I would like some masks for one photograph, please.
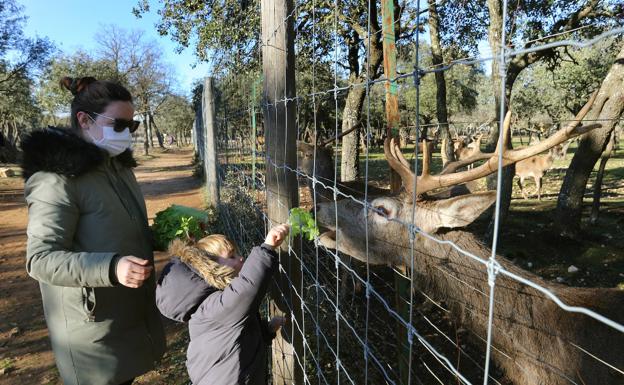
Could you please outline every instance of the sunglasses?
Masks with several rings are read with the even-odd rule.
[[[113,121],[113,128],[115,132],[123,132],[127,127],[130,133],[134,133],[138,128],[141,122],[136,120],[129,120],[112,118],[104,115],[93,112],[90,112],[90,114],[96,115]]]

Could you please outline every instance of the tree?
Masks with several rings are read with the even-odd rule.
[[[511,109],[523,120],[528,122],[528,126],[537,121],[544,122],[555,125],[562,121],[569,119],[583,106],[592,91],[598,89],[617,53],[618,44],[616,39],[607,39],[588,47],[580,48],[568,48],[561,54],[567,56],[568,60],[563,60],[558,67],[552,68],[545,62],[537,63],[523,72],[518,78],[518,83],[522,86],[514,88],[511,99]]]
[[[452,141],[450,135],[448,124],[447,99],[446,84],[444,72],[440,71],[435,73],[436,85],[436,114],[440,129],[440,135],[443,145],[441,152],[444,166],[447,162],[455,160]],[[432,64],[438,67],[444,63],[440,38],[440,19],[435,0],[428,0],[428,4],[429,16],[428,21],[431,44]]]
[[[494,60],[492,62],[492,83],[494,98],[494,112],[497,121],[501,115],[501,102],[508,109],[512,90],[516,80],[522,71],[538,62],[547,62],[553,67],[559,65],[563,59],[562,51],[553,47],[518,53],[506,60],[504,91],[501,93],[500,61],[501,41],[504,29],[506,38],[505,44],[508,50],[514,50],[534,48],[545,44],[571,38],[589,38],[615,26],[624,14],[624,7],[621,2],[593,0],[585,2],[572,2],[565,0],[542,1],[538,0],[518,0],[509,3],[506,11],[507,23],[503,25],[503,8],[500,0],[480,0],[472,2],[445,2],[443,6],[447,12],[463,16],[454,22],[455,29],[450,29],[447,38],[463,42],[468,46],[482,38],[487,25],[487,35]],[[501,220],[504,221],[510,206],[513,174],[513,166],[504,169],[501,197]],[[486,146],[488,151],[493,151],[497,144],[499,127],[495,127]],[[488,185],[492,189],[495,184],[493,178],[488,178]],[[488,14],[484,14],[483,9],[488,9]],[[511,147],[511,140],[505,146]]]
[[[111,25],[102,27],[95,37],[100,47],[94,54],[81,50],[71,55],[57,54],[41,77],[37,97],[46,112],[46,120],[53,125],[60,122],[59,116],[68,112],[71,99],[71,94],[59,87],[58,82],[64,76],[80,77],[89,76],[118,82],[128,88],[133,96],[136,113],[142,117],[144,130],[144,153],[147,154],[152,141],[152,132],[154,131],[161,147],[163,147],[162,136],[155,122],[159,107],[169,94],[175,80],[169,65],[162,60],[162,49],[153,41],[144,41],[142,31],[130,31]]]
[[[159,106],[170,92],[174,79],[173,72],[170,66],[162,60],[163,55],[161,47],[154,41],[146,41],[143,37],[143,32],[137,30],[131,31],[112,25],[106,25],[97,33],[95,38],[100,46],[99,58],[107,63],[112,73],[111,79],[127,85],[134,97],[136,112],[143,117],[145,135],[144,140],[144,153],[147,155],[149,147],[153,147],[153,133],[155,133],[160,147],[164,148],[163,137],[155,123],[155,117]]]
[[[572,236],[576,235],[580,229],[582,204],[586,186],[589,176],[597,161],[607,146],[617,122],[624,111],[624,45],[622,45],[613,65],[602,83],[592,107],[587,116],[587,120],[599,120],[603,126],[584,135],[566,173],[558,198],[556,213],[558,227],[563,235]]]
[[[25,130],[39,124],[40,111],[32,94],[34,74],[46,66],[50,55],[53,50],[53,45],[45,38],[28,38],[24,36],[23,30],[26,18],[22,13],[24,9],[12,0],[2,0],[0,4],[0,161],[5,162],[15,161],[20,134]]]
[[[380,18],[378,12],[378,2],[373,2],[369,13],[367,3],[354,0],[340,2],[337,10],[333,1],[304,2],[297,6],[295,28],[297,36],[297,56],[318,63],[333,63],[335,43],[344,48],[339,51],[342,56],[338,58],[339,76],[353,86],[347,91],[341,115],[343,133],[360,124],[362,107],[366,93],[364,82],[378,78],[382,56],[382,48]],[[259,1],[226,1],[216,4],[208,4],[178,0],[165,0],[159,12],[161,19],[157,27],[161,34],[169,35],[183,47],[188,47],[194,35],[197,39],[196,54],[200,60],[207,60],[212,52],[218,63],[230,66],[230,70],[240,74],[258,70],[260,44],[258,34],[260,30],[258,15]],[[342,149],[341,180],[352,180],[358,176],[358,129],[343,138]],[[395,1],[395,29],[397,42],[408,41],[416,31],[415,6]],[[149,0],[141,0],[135,9],[135,13],[139,16],[150,9]],[[214,66],[214,72],[220,72],[224,66]],[[367,27],[370,15],[370,43]]]
[[[50,65],[41,74],[36,92],[37,101],[44,112],[44,124],[55,125],[64,124],[68,124],[68,119],[62,119],[61,117],[69,114],[72,97],[71,93],[59,86],[60,79],[65,76],[78,77],[93,76],[98,79],[115,79],[115,72],[110,66],[108,62],[94,57],[86,51],[80,49],[71,55],[58,54],[52,58]]]
[[[165,98],[158,110],[155,120],[162,132],[174,136],[177,140],[179,145],[181,141],[190,136],[195,116],[191,103],[185,97],[174,94],[168,94]]]
[[[445,103],[446,117],[456,117],[462,114],[467,114],[477,106],[477,98],[479,94],[477,88],[483,79],[483,72],[479,67],[469,66],[454,66],[445,71],[444,86],[447,99]],[[419,116],[423,124],[428,125],[435,121],[440,122],[438,113],[439,101],[439,79],[432,74],[427,74],[421,78],[419,88],[420,97]],[[404,108],[410,116],[415,116],[416,106],[416,89],[410,81],[401,85],[401,92],[404,102]],[[434,67],[432,51],[427,43],[421,43],[419,49],[419,68],[430,68]],[[406,47],[400,50],[399,67],[400,72],[407,72],[413,67],[412,60],[414,47]]]
[[[53,50],[53,44],[46,38],[36,38],[32,39],[24,36],[23,29],[27,18],[22,15],[23,7],[18,5],[14,0],[2,0],[0,6],[0,95],[7,95],[15,91],[15,87],[19,88],[18,82],[13,82],[17,78],[32,78],[33,71],[41,69],[47,65],[50,55]],[[15,55],[10,60],[8,57],[10,52]]]

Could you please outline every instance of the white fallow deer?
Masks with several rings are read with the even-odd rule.
[[[319,242],[329,248],[334,248],[361,261],[373,264],[413,267],[412,279],[415,286],[447,304],[453,317],[474,336],[477,344],[486,339],[488,327],[489,291],[487,261],[493,251],[464,227],[470,224],[495,202],[496,195],[494,191],[483,192],[443,199],[433,199],[428,192],[485,176],[498,170],[498,154],[490,154],[485,163],[471,170],[434,176],[429,174],[429,163],[424,161],[421,176],[415,176],[393,140],[386,140],[384,149],[388,164],[401,175],[405,191],[397,196],[386,195],[372,200],[364,211],[361,203],[351,199],[319,204],[317,208],[317,221],[329,230],[320,236]],[[624,322],[624,289],[570,287],[548,281],[518,267],[502,256],[496,256],[496,262],[489,271],[498,272],[495,280],[492,346],[492,360],[502,369],[510,383],[518,385],[591,385],[624,384],[624,334],[620,325]],[[593,101],[593,97],[571,124],[544,141],[528,148],[503,151],[503,165],[508,165],[535,155],[600,125],[578,126]],[[590,309],[617,323],[614,328],[585,314],[565,310],[542,291],[522,282],[533,282],[559,298],[567,306]],[[506,115],[504,135],[508,135],[510,117]],[[456,249],[452,244],[480,259],[474,259]],[[336,228],[336,213],[340,219]]]
[[[569,141],[564,144],[560,144],[550,149],[547,154],[537,155],[517,162],[515,166],[515,174],[519,177],[517,183],[525,200],[526,199],[530,198],[523,187],[524,180],[529,177],[532,177],[535,183],[538,200],[541,200],[541,195],[542,179],[546,171],[551,168],[555,160],[562,159],[564,158],[571,141]]]

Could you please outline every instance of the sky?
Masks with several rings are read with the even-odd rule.
[[[193,52],[193,48],[189,47],[179,54],[175,50],[178,45],[167,36],[161,36],[157,33],[155,25],[159,19],[155,9],[151,9],[149,14],[145,14],[138,20],[131,12],[138,0],[16,0],[25,7],[23,14],[28,17],[25,27],[25,34],[30,37],[39,36],[46,36],[54,42],[57,48],[68,54],[74,53],[79,47],[93,53],[97,46],[94,37],[97,31],[104,25],[112,24],[128,30],[142,30],[146,41],[156,40],[165,54],[164,60],[174,67],[179,84],[177,90],[185,95],[190,93],[192,82],[197,79],[201,79],[208,74],[208,66],[205,62],[198,64]],[[158,1],[150,1],[156,9],[160,6]],[[192,68],[193,64],[197,64],[196,68]]]

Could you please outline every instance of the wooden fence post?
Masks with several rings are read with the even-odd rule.
[[[195,118],[193,128],[193,140],[194,148],[197,159],[203,162],[204,158],[204,117],[203,113],[204,97],[203,84],[201,87],[201,93],[202,97],[196,103],[194,107],[195,111]]]
[[[381,0],[384,67],[384,74],[388,80],[385,82],[386,96],[387,137],[393,138],[393,129],[397,129],[400,125],[400,115],[398,107],[398,86],[395,80],[397,75],[396,70],[397,61],[396,57],[394,0]],[[407,384],[410,378],[409,374],[411,357],[410,348],[404,345],[408,340],[407,330],[402,323],[397,321],[397,331],[396,335],[397,349],[397,358],[401,382],[403,384]],[[405,302],[405,297],[410,298],[410,286],[407,280],[399,274],[395,274],[395,301],[398,313],[404,319],[409,321],[409,307]],[[391,175],[391,190],[396,193],[401,187],[401,179],[393,169]],[[401,268],[403,274],[409,278],[410,274],[406,266]]]
[[[215,110],[213,92],[213,77],[207,77],[204,81],[203,97],[202,100],[204,128],[204,141],[205,145],[204,150],[204,163],[206,190],[206,197],[208,205],[214,207],[218,206],[219,200],[219,183],[217,163],[218,159],[217,154],[215,135],[216,128],[215,117]]]
[[[293,0],[261,0],[262,52],[264,82],[263,93],[263,112],[265,128],[266,162],[266,197],[268,217],[275,224],[287,221],[290,208],[298,206],[299,198],[296,175],[286,168],[296,169],[296,129],[295,122],[296,110],[294,100],[296,94],[295,81],[294,33],[293,24]],[[303,356],[303,341],[297,327],[284,327],[273,342],[273,384],[303,384],[302,369],[297,363]],[[287,242],[283,242],[280,261],[288,278],[280,271],[277,288],[272,289],[271,315],[282,315],[293,316],[296,322],[301,325],[301,304],[298,297],[292,290],[289,284],[301,282],[301,268],[298,257],[287,255]],[[294,250],[300,250],[297,246],[291,244]]]

